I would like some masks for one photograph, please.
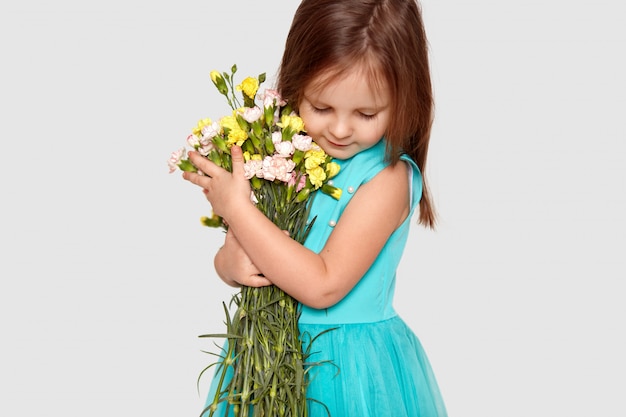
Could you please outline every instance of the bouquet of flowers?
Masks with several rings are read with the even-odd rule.
[[[321,191],[339,199],[342,192],[329,181],[339,172],[339,166],[305,132],[303,122],[275,90],[267,89],[260,95],[261,107],[256,104],[259,87],[265,80],[265,74],[246,78],[235,87],[233,78],[238,68],[234,64],[230,73],[214,71],[209,75],[218,92],[226,97],[233,113],[214,121],[208,118],[200,120],[187,139],[187,144],[224,169],[232,171],[230,148],[235,144],[243,148],[245,165],[245,175],[251,184],[252,193],[251,198],[257,207],[282,230],[288,231],[290,237],[303,244],[313,223],[309,220],[310,204],[316,191]],[[306,362],[310,351],[303,351],[301,335],[298,330],[299,307],[297,301],[275,286],[256,288],[243,286],[233,300],[237,309],[232,319],[225,303],[227,333],[203,335],[199,337],[224,337],[228,341],[217,362],[204,369],[200,375],[213,366],[218,366],[219,383],[214,400],[203,412],[212,417],[221,401],[227,401],[226,413],[231,409],[237,416],[307,416],[306,405],[307,368],[316,364]],[[178,170],[200,172],[185,156],[187,151],[184,147],[172,153],[168,162],[170,173]],[[201,221],[205,226],[228,228],[221,217],[214,214],[210,217],[202,217]],[[243,101],[242,105],[234,91],[240,91]]]

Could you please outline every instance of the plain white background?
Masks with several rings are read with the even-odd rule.
[[[200,351],[212,346],[197,335],[222,330],[222,304],[233,292],[216,278],[211,259],[221,240],[221,232],[201,227],[197,219],[210,211],[201,193],[165,167],[170,153],[181,145],[198,118],[221,116],[227,108],[207,77],[211,69],[226,70],[236,62],[241,77],[266,71],[272,81],[297,1],[255,1],[221,2],[189,0],[160,3],[141,1],[80,2],[6,1],[0,8],[1,202],[0,377],[0,415],[119,416],[196,416],[201,410],[207,379],[196,392],[196,376],[213,359]],[[624,115],[626,108],[626,33],[618,1],[422,1],[429,36],[437,109],[428,170],[441,221],[436,233],[414,226],[399,274],[396,307],[419,336],[432,361],[451,416],[623,416],[626,366],[624,279],[626,275],[626,163]]]

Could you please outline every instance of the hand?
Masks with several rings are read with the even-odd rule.
[[[234,287],[238,287],[242,285],[253,287],[258,287],[267,286],[272,284],[268,279],[264,277],[256,266],[252,262],[241,246],[233,233],[230,229],[226,234],[224,246],[216,253],[214,261],[215,269],[222,280],[227,284]]]
[[[233,172],[232,173],[218,166],[195,151],[190,151],[188,155],[190,161],[205,175],[189,172],[183,172],[183,178],[201,187],[206,197],[210,202],[213,212],[228,221],[229,215],[235,208],[240,207],[244,204],[251,204],[250,197],[251,192],[249,180],[244,177],[244,162],[241,148],[237,146],[232,146],[231,152]]]

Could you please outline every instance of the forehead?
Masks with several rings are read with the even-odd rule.
[[[370,96],[378,101],[382,99],[387,100],[388,92],[388,84],[382,73],[374,66],[361,64],[348,67],[336,67],[322,71],[311,80],[304,88],[304,94],[307,96],[324,96],[352,92],[361,96]]]

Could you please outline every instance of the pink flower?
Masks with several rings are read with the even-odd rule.
[[[261,117],[263,113],[261,109],[257,106],[250,108],[246,107],[242,112],[242,116],[248,123],[252,123],[256,121]]]
[[[187,138],[186,140],[189,146],[193,147],[191,148],[196,148],[200,146],[200,142],[197,136],[192,134],[190,134]]]
[[[179,150],[172,152],[172,153],[168,161],[169,171],[169,173],[173,173],[178,167],[178,166],[182,159],[184,154],[185,154],[185,148],[180,148]]]
[[[274,145],[275,145],[281,142],[282,140],[282,134],[280,131],[276,131],[272,133],[272,141]]]
[[[264,174],[263,169],[263,161],[261,160],[252,159],[245,162],[244,167],[244,175],[246,179],[250,179],[255,176],[262,179]]]
[[[290,159],[286,159],[275,155],[274,157],[266,156],[263,161],[263,178],[270,181],[277,179],[287,183],[292,177],[291,173],[295,167],[295,163]]]
[[[213,123],[207,125],[202,128],[201,132],[203,137],[202,139],[205,140],[209,140],[211,139],[220,133],[221,128],[218,122],[211,122]]]
[[[305,152],[311,149],[312,143],[312,139],[310,136],[306,135],[295,134],[292,138],[292,141],[295,148],[296,149],[300,150]]]
[[[208,146],[208,145],[212,144],[212,137],[206,136],[204,136],[199,139],[199,145],[202,147]]]
[[[187,137],[187,143],[201,154],[206,157],[215,147],[210,137],[204,136],[200,138],[192,134]]]
[[[204,156],[208,156],[210,152],[216,149],[216,148],[212,141],[210,141],[206,144],[202,144],[204,145],[197,149],[199,153]]]
[[[299,181],[296,187],[296,192],[298,192],[304,188],[306,184],[306,174],[301,174],[303,175],[300,175]],[[288,183],[289,186],[294,186],[296,182],[296,176],[297,176],[296,172],[292,172],[292,175]]]
[[[278,153],[278,156],[285,157],[285,158],[289,157],[293,154],[295,150],[293,142],[285,141],[283,142],[275,143],[275,150],[277,155]]]
[[[263,104],[265,108],[270,107],[276,105],[280,106],[284,106],[287,102],[282,99],[282,97],[278,91],[273,89],[266,89],[263,95]]]

